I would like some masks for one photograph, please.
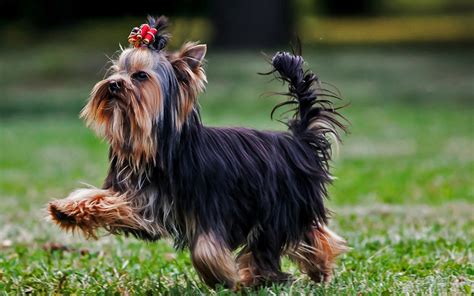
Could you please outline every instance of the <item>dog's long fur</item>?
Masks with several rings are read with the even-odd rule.
[[[87,123],[110,143],[110,168],[99,197],[93,188],[89,194],[81,191],[81,203],[76,195],[50,204],[50,212],[55,221],[67,228],[77,226],[91,236],[100,225],[115,234],[120,233],[131,234],[142,239],[153,241],[165,236],[172,236],[178,249],[190,248],[194,265],[203,280],[211,286],[220,283],[234,289],[240,281],[243,285],[254,285],[269,281],[287,280],[280,267],[280,257],[287,254],[315,281],[327,280],[330,275],[334,258],[345,250],[345,242],[327,229],[328,212],[324,205],[328,185],[333,180],[328,168],[332,150],[328,135],[338,136],[338,129],[345,129],[338,119],[338,113],[325,98],[331,95],[320,87],[314,74],[303,70],[304,59],[299,55],[280,52],[272,58],[273,72],[277,78],[289,84],[289,100],[282,104],[294,104],[297,110],[293,118],[288,122],[289,132],[264,131],[242,128],[220,128],[203,126],[196,97],[203,91],[206,79],[202,64],[206,51],[206,46],[187,42],[179,52],[169,52],[151,47],[125,49],[112,67],[110,76],[96,85],[89,101],[82,113]],[[108,202],[117,196],[121,206],[105,205],[94,212],[94,225],[89,225],[75,216],[80,203],[101,205],[105,195]],[[151,20],[152,25],[165,27],[165,19]],[[111,83],[117,83],[121,91],[115,93],[110,90]],[[111,219],[114,213],[126,213],[119,219]],[[232,251],[240,249],[235,262]]]

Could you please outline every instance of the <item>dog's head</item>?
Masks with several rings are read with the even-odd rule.
[[[185,43],[178,52],[169,52],[164,49],[169,36],[162,30],[168,25],[165,16],[157,19],[149,18],[149,23],[133,30],[129,37],[132,47],[122,50],[118,58],[114,60],[107,77],[94,86],[89,101],[82,111],[81,115],[89,126],[110,143],[112,149],[120,161],[131,160],[136,165],[143,161],[155,160],[160,133],[179,133],[192,113],[198,114],[196,98],[198,94],[205,88],[206,78],[202,65],[206,52],[206,45],[194,43]],[[143,27],[148,25],[148,29],[156,29],[154,34],[146,36]]]

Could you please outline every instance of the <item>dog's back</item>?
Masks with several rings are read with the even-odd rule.
[[[271,132],[240,128],[217,128],[198,125],[189,127],[180,143],[181,151],[174,162],[171,179],[174,183],[172,196],[178,221],[188,222],[192,216],[192,225],[182,225],[181,229],[193,228],[193,235],[189,238],[189,231],[177,237],[181,246],[191,245],[191,250],[198,240],[200,249],[212,248],[216,244],[231,250],[244,246],[238,258],[252,257],[251,263],[246,261],[262,277],[273,281],[287,278],[280,270],[280,256],[288,252],[296,262],[305,263],[296,254],[315,257],[315,244],[323,244],[329,251],[334,244],[334,255],[343,249],[342,242],[335,238],[329,242],[331,235],[326,232],[327,212],[324,203],[327,193],[327,186],[332,180],[328,163],[331,153],[331,143],[328,138],[328,133],[337,137],[338,128],[345,128],[338,120],[338,114],[329,101],[318,97],[323,92],[316,84],[316,76],[310,72],[304,72],[302,56],[279,53],[271,60],[277,77],[289,83],[290,100],[278,105],[295,104],[297,111],[293,119],[288,122],[289,132]],[[314,263],[319,259],[312,259],[313,265],[305,267],[319,280],[327,279],[330,269],[314,271],[315,266],[321,266],[322,262]],[[202,276],[212,284],[217,279],[209,274]],[[198,254],[194,261],[197,266],[202,259]],[[206,236],[206,240],[199,241],[199,235]],[[327,237],[324,245],[320,237]],[[306,249],[298,250],[304,245]],[[341,243],[337,247],[335,241]]]

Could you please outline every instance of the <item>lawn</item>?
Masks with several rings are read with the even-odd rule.
[[[287,261],[283,262],[284,268],[296,274],[296,281],[290,285],[277,285],[247,292],[259,294],[384,294],[472,294],[474,290],[474,99],[473,48],[324,47],[315,49],[307,48],[305,54],[308,64],[323,80],[337,85],[349,106],[343,112],[351,123],[350,134],[346,135],[333,165],[338,178],[331,188],[330,208],[335,212],[330,227],[347,239],[352,250],[340,258],[333,281],[326,285],[312,284]],[[54,198],[62,198],[83,182],[100,186],[107,169],[107,147],[76,117],[93,84],[102,77],[107,54],[113,54],[111,49],[76,48],[68,43],[54,46],[42,45],[22,51],[0,50],[0,294],[192,294],[213,292],[200,282],[191,265],[188,253],[176,253],[167,240],[151,244],[129,238],[105,236],[96,241],[88,241],[77,235],[65,234],[45,219],[45,203]],[[265,92],[283,89],[279,84],[256,74],[269,68],[258,52],[221,53],[209,48],[208,67],[209,86],[201,99],[204,123],[211,125],[238,125],[266,129],[284,129],[282,125],[269,119],[270,107],[283,98],[259,96]],[[227,289],[217,289],[219,295],[231,294]]]

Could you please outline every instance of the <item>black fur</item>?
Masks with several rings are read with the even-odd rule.
[[[338,114],[329,101],[318,97],[323,91],[319,86],[315,74],[303,70],[303,60],[302,56],[279,52],[272,58],[273,72],[277,77],[289,84],[289,100],[279,105],[294,104],[298,107],[295,116],[288,122],[289,132],[277,132],[261,131],[243,128],[217,128],[203,126],[196,108],[180,131],[173,130],[173,120],[165,115],[174,113],[176,101],[169,97],[164,103],[164,116],[158,129],[158,163],[150,167],[144,182],[137,191],[138,195],[148,190],[155,192],[157,197],[152,202],[154,219],[163,225],[173,237],[178,248],[183,248],[194,244],[193,240],[198,234],[211,232],[233,250],[243,246],[243,252],[252,251],[259,269],[280,274],[280,257],[286,249],[299,243],[311,229],[327,223],[328,213],[323,201],[327,196],[327,185],[332,181],[329,169],[331,146],[326,134],[331,133],[337,134],[338,128],[345,129],[338,119]],[[138,184],[139,176],[132,175],[128,182],[123,182],[117,174],[122,170],[111,152],[111,167],[104,187],[120,192],[129,191],[129,184]],[[160,239],[159,235],[143,231],[123,229],[139,238],[149,240]],[[177,93],[178,84],[175,77],[168,83],[169,93]],[[185,222],[193,217],[193,235],[188,235],[190,225]],[[171,213],[167,216],[165,205],[171,206]]]
[[[158,30],[154,40],[148,47],[154,50],[159,51],[166,47],[167,43],[169,39],[169,34],[164,31],[169,25],[168,20],[165,16],[161,16],[157,18],[151,17],[153,16],[148,16],[147,21],[151,27],[153,27],[157,29]]]

